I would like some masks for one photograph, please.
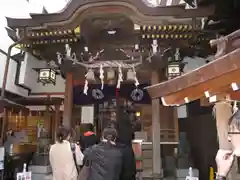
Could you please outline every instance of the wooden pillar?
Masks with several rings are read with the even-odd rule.
[[[56,140],[56,135],[59,127],[60,115],[60,105],[55,105],[55,112],[54,127],[54,140]]]
[[[2,119],[1,135],[1,145],[3,145],[5,140],[6,133],[8,129],[8,114],[9,110],[6,108],[4,108],[4,113]]]
[[[63,125],[68,128],[71,128],[72,113],[73,101],[73,76],[71,72],[68,72],[66,76],[65,89],[64,105],[63,120]]]
[[[152,142],[153,160],[153,175],[157,180],[161,176],[162,168],[161,151],[160,140],[160,108],[159,99],[152,99]],[[159,76],[157,71],[153,71],[152,73],[151,82],[152,85],[159,83]]]
[[[228,140],[228,130],[229,128],[228,121],[232,115],[232,107],[230,103],[224,102],[217,102],[214,107],[215,111],[216,121],[217,130],[219,142],[219,149],[226,150],[231,150],[231,145]]]

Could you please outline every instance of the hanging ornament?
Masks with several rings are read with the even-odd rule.
[[[94,72],[92,69],[89,69],[86,75],[85,74],[86,80],[87,80],[91,82],[91,81],[95,81],[95,77]]]
[[[131,93],[131,95],[130,95],[133,101],[141,101],[143,99],[144,95],[144,93],[142,89],[139,89],[138,88],[134,89]]]
[[[176,51],[174,57],[175,55],[175,61],[179,61],[180,59],[180,49],[178,48],[176,48]]]
[[[133,70],[134,76],[135,86],[137,87],[139,84],[139,82],[136,74],[135,67],[133,65]]]
[[[237,101],[234,101],[233,108],[233,114],[235,114],[238,110]]]
[[[118,77],[117,88],[120,89],[121,82],[123,81],[123,76],[122,72],[121,65],[119,65],[118,70],[119,74],[118,72]]]
[[[128,69],[127,75],[127,79],[126,77],[127,81],[135,81],[135,75],[133,71],[133,69]]]
[[[101,90],[103,90],[104,84],[104,73],[103,66],[101,63],[100,68],[100,76],[99,77],[101,81]]]
[[[89,81],[85,80],[84,90],[84,94],[87,95],[88,89],[88,82]]]

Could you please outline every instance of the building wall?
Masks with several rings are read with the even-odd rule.
[[[38,68],[42,67],[42,68],[46,67],[46,63],[44,61],[40,61],[38,60],[30,54],[26,53],[24,60],[20,65],[20,71],[19,75],[18,82],[14,82],[16,81],[17,69],[18,63],[15,61],[11,59],[10,61],[8,74],[7,81],[6,90],[12,93],[26,97],[29,95],[28,90],[21,87],[16,84],[18,83],[23,86],[28,88],[31,89],[31,93],[50,93],[55,94],[53,93],[59,94],[64,92],[65,90],[65,80],[59,75],[57,75],[56,85],[44,85],[40,83],[37,82],[37,72],[32,68]],[[0,89],[2,86],[4,73],[6,61],[6,55],[4,52],[0,52]]]
[[[49,84],[44,85],[40,83],[37,82],[38,75],[36,71],[32,68],[42,68],[47,67],[47,65],[45,61],[40,61],[38,60],[30,54],[28,53],[26,53],[24,60],[24,62],[22,62],[21,69],[21,71],[19,81],[20,84],[25,86],[31,89],[31,93],[49,93],[47,92],[56,93],[61,93],[65,91],[65,80],[59,75],[57,75],[56,79],[56,83],[55,85]]]
[[[17,66],[17,62],[12,59],[11,58],[9,65],[8,75],[6,87],[6,90],[15,94],[20,95],[25,97],[28,96],[28,90],[25,89],[16,85],[15,83]],[[2,88],[4,72],[5,70],[6,59],[7,57],[5,53],[1,51],[0,52],[0,88]]]

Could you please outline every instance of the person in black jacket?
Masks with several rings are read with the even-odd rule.
[[[121,175],[120,180],[135,180],[136,178],[136,161],[134,152],[132,148],[132,141],[134,138],[134,133],[130,118],[130,114],[123,110],[122,111],[120,114],[119,121],[117,121],[116,126],[118,134],[116,142],[117,146],[121,151],[123,156],[122,171]]]
[[[104,129],[101,143],[92,146],[88,148],[84,151],[84,164],[91,164],[90,175],[91,176],[87,179],[90,180],[120,180],[121,175],[122,171],[122,154],[121,150],[117,147],[115,142],[117,135],[117,131],[113,128],[109,127]]]
[[[90,124],[84,124],[85,129],[83,134],[84,135],[80,136],[80,141],[79,141],[82,152],[89,147],[90,147],[100,142],[99,141],[99,140],[95,133],[93,131],[93,125],[89,123]]]

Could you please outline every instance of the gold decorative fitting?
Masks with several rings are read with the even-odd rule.
[[[163,30],[166,31],[167,30],[167,26],[163,26]]]
[[[152,34],[152,38],[155,38],[155,36],[156,35]]]
[[[143,33],[142,38],[145,38],[145,35]]]
[[[174,32],[177,28],[177,25],[175,25],[173,26]]]
[[[146,30],[146,26],[145,25],[141,28],[144,30]]]
[[[55,31],[54,34],[57,35],[57,31]]]
[[[39,33],[36,33],[37,36],[39,36]]]
[[[59,35],[63,34],[61,33],[63,32],[59,31]]]
[[[45,32],[45,35],[48,36],[49,35],[48,32]]]
[[[53,32],[49,32],[50,35],[53,35]]]
[[[68,40],[71,42],[74,40],[70,39]]]
[[[172,29],[172,25],[169,25],[168,28],[170,31]]]
[[[158,28],[155,26],[153,26],[153,30],[156,30]]]
[[[150,35],[148,33],[147,38],[150,38]]]
[[[69,35],[72,31],[70,30],[68,30]]]
[[[158,38],[160,38],[160,35],[158,34],[155,36]]]
[[[148,30],[151,30],[151,26],[148,26]]]
[[[81,30],[80,31],[80,26],[77,26],[74,30],[75,35],[76,34],[80,34]]]
[[[44,36],[44,35],[41,31],[40,36]]]
[[[182,30],[183,26],[181,24],[178,29],[181,30]]]
[[[162,28],[162,26],[158,26],[158,29],[161,30]]]

